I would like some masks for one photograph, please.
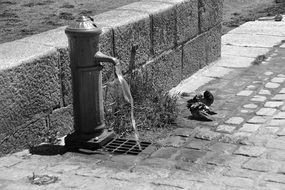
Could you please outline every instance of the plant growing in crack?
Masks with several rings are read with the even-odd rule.
[[[178,110],[176,105],[177,99],[176,97],[171,97],[160,88],[156,86],[153,79],[148,77],[144,75],[142,71],[136,71],[129,76],[130,86],[131,91],[134,101],[134,112],[137,125],[138,129],[143,135],[145,131],[155,131],[159,128],[171,128],[174,124],[178,114]],[[132,128],[130,124],[130,108],[129,104],[124,101],[122,96],[117,92],[121,90],[118,86],[114,85],[113,89],[115,93],[112,97],[113,101],[105,104],[105,114],[106,122],[107,126],[114,128],[115,132],[121,136],[125,137],[132,133]],[[108,91],[105,95],[110,93]]]

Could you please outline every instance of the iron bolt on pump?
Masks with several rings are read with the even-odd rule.
[[[96,27],[96,26],[88,17],[80,16],[74,23],[66,28],[65,32],[68,38],[70,53],[70,62],[72,82],[73,96],[74,122],[74,133],[68,135],[65,139],[66,147],[75,148],[92,149],[90,150],[98,149],[112,139],[115,135],[113,131],[107,130],[104,121],[103,96],[102,91],[102,71],[103,67],[100,62],[110,62],[116,65],[117,61],[115,58],[105,55],[99,51],[99,37],[102,31],[101,29]]]

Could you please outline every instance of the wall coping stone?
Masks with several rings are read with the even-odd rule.
[[[50,54],[53,52],[56,52],[56,48],[48,46],[41,44],[24,41],[17,40],[15,41],[9,42],[1,44],[0,45],[0,71],[3,70],[10,69],[21,65],[22,64],[33,61]]]

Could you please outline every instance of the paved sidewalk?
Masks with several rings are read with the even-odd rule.
[[[88,155],[68,152],[62,155],[58,154],[47,156],[31,155],[27,150],[0,158],[0,189],[6,190],[25,189],[116,189],[174,190],[178,189],[205,190],[224,190],[259,189],[264,190],[285,189],[285,49],[285,23],[284,19],[282,22],[266,21],[249,22],[223,36],[222,58],[208,67],[200,71],[190,78],[184,81],[171,92],[183,95],[179,100],[180,113],[177,122],[179,127],[164,140],[146,149],[138,156],[105,154],[101,152]],[[218,113],[214,118],[214,122],[202,122],[189,119],[190,112],[186,109],[186,101],[196,93],[208,89],[215,94],[215,101],[212,107]],[[41,185],[31,184],[27,177],[33,177],[39,175],[48,175],[58,178],[54,182],[48,185]],[[264,56],[259,55],[266,55],[267,59],[263,60]]]

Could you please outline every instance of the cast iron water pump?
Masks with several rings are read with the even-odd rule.
[[[104,120],[102,85],[102,71],[103,67],[100,62],[110,62],[115,65],[118,63],[116,59],[103,54],[99,50],[99,37],[102,31],[101,29],[96,26],[90,18],[83,16],[77,19],[75,23],[69,26],[65,30],[66,35],[67,33],[70,52],[70,62],[72,82],[73,96],[74,124],[74,132],[65,138],[65,145],[71,148],[96,149],[107,143],[109,141],[114,137],[114,132],[111,130],[107,130]]]

